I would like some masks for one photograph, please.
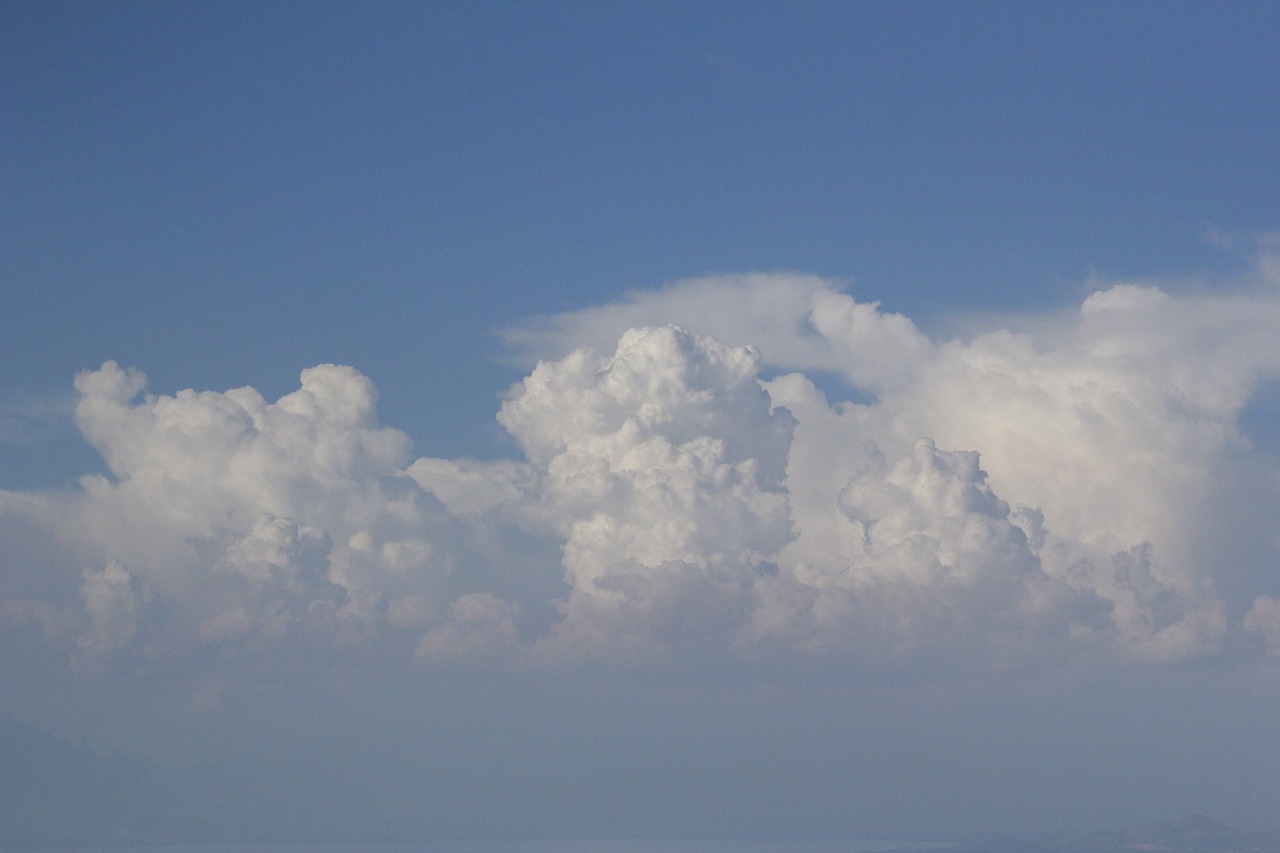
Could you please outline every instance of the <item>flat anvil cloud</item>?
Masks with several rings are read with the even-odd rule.
[[[112,476],[86,476],[75,493],[0,493],[0,533],[16,546],[5,559],[0,614],[7,641],[61,647],[74,667],[94,671],[139,662],[158,667],[215,649],[225,662],[259,657],[373,655],[388,666],[642,664],[821,662],[877,671],[941,664],[983,668],[1032,665],[1041,657],[1080,654],[1163,662],[1221,653],[1280,653],[1280,609],[1274,552],[1241,553],[1242,534],[1209,506],[1246,491],[1280,509],[1276,459],[1249,446],[1236,421],[1260,382],[1280,372],[1280,297],[1261,265],[1263,282],[1228,295],[1173,296],[1153,285],[1118,284],[1093,293],[1079,311],[950,341],[932,341],[903,316],[885,313],[818,278],[778,274],[696,280],[508,332],[514,347],[543,359],[509,391],[497,417],[524,454],[517,460],[411,458],[408,436],[378,423],[374,385],[353,368],[325,364],[303,371],[299,389],[271,403],[252,388],[149,396],[144,375],[109,362],[76,378],[79,429],[107,462]],[[810,378],[815,370],[842,376],[851,400],[830,400]],[[1226,601],[1219,585],[1250,588],[1244,601]]]

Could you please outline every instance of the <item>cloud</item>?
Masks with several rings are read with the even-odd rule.
[[[817,277],[792,273],[761,273],[696,279],[673,284],[659,290],[632,292],[620,303],[534,319],[500,332],[518,363],[530,364],[540,359],[560,359],[579,347],[607,352],[628,328],[674,324],[734,345],[754,347],[761,353],[765,364],[790,370],[827,371],[843,376],[854,388],[872,392],[908,379],[914,368],[932,352],[932,344],[904,315],[880,312],[877,303],[860,303],[843,293],[836,283]]]
[[[1102,286],[1074,312],[940,342],[821,279],[785,274],[700,279],[509,331],[510,343],[541,360],[508,392],[496,418],[518,443],[520,460],[413,458],[406,433],[378,424],[374,384],[353,368],[325,364],[301,372],[299,389],[270,403],[252,388],[147,395],[145,375],[109,362],[76,378],[76,421],[111,473],[83,478],[76,493],[0,493],[0,527],[14,543],[0,580],[0,625],[13,636],[62,647],[75,667],[95,671],[129,659],[160,667],[214,650],[224,662],[282,655],[325,663],[356,654],[386,667],[495,665],[824,665],[905,672],[937,667],[1001,668],[1084,654],[1140,661],[1176,661],[1275,643],[1275,553],[1240,544],[1277,539],[1243,529],[1265,513],[1232,516],[1216,507],[1280,501],[1277,459],[1251,446],[1236,421],[1260,382],[1280,374],[1280,287],[1261,260],[1247,289],[1182,295],[1147,282]],[[814,371],[842,376],[851,399],[831,401],[813,380]],[[1224,601],[1219,585],[1248,591]]]
[[[1280,656],[1280,600],[1265,595],[1258,597],[1244,618],[1243,624],[1246,629],[1261,634],[1265,642],[1267,653],[1274,656]]]
[[[775,408],[758,382],[759,356],[753,349],[731,346],[669,326],[626,331],[610,358],[584,349],[559,362],[541,364],[503,406],[499,416],[543,474],[531,507],[562,534],[565,574],[570,590],[564,617],[549,645],[580,645],[597,653],[624,642],[633,652],[648,642],[683,645],[695,634],[717,633],[734,622],[723,615],[738,608],[761,564],[791,537],[783,477],[793,420]]]
[[[448,606],[449,557],[422,538],[432,527],[431,515],[444,516],[403,472],[410,445],[404,433],[377,424],[373,383],[351,368],[324,364],[302,372],[300,389],[269,404],[252,388],[144,396],[146,376],[111,363],[77,376],[77,423],[110,467],[111,476],[88,476],[76,494],[33,496],[6,494],[7,522],[29,529],[53,528],[64,562],[87,561],[77,601],[46,604],[79,615],[80,630],[74,653],[78,665],[93,666],[125,653],[161,662],[212,647],[232,655],[258,655],[268,648],[312,655],[338,645],[364,642],[395,643],[383,634],[416,629],[419,636],[398,639],[411,650],[431,619],[410,619],[408,601],[431,601],[437,610]],[[12,576],[39,574],[42,565],[6,566]]]
[[[927,437],[942,451],[977,451],[990,490],[1014,509],[1010,518],[1039,518],[1044,545],[1032,547],[1040,569],[1062,595],[1064,584],[1089,612],[1093,600],[1109,614],[1110,630],[1131,655],[1145,659],[1174,659],[1217,650],[1231,629],[1214,581],[1249,573],[1261,579],[1274,555],[1251,553],[1243,566],[1235,555],[1246,535],[1215,507],[1256,498],[1278,500],[1275,476],[1237,473],[1241,467],[1276,472],[1276,459],[1252,450],[1236,425],[1241,411],[1262,381],[1280,374],[1280,301],[1271,244],[1263,242],[1261,253],[1236,286],[1192,293],[1179,282],[1168,293],[1153,282],[1103,284],[1076,311],[1018,323],[1021,333],[997,327],[959,339],[929,342],[905,319],[856,301],[830,282],[788,275],[706,279],[673,285],[653,294],[632,294],[625,302],[526,324],[506,337],[525,354],[555,352],[575,338],[591,342],[623,322],[659,314],[692,330],[759,345],[764,370],[838,371],[859,403],[829,403],[803,374],[781,375],[767,384],[776,404],[789,408],[798,419],[786,483],[797,535],[784,554],[808,566],[846,565],[866,545],[865,524],[832,511],[857,477],[908,455],[918,438]],[[1073,637],[1093,634],[1096,617],[1068,628]],[[857,348],[863,340],[883,358],[871,358]],[[891,564],[909,564],[902,553]]]
[[[783,480],[793,418],[775,407],[757,379],[761,361],[758,352],[666,326],[626,330],[610,355],[582,348],[557,361],[542,363],[511,391],[497,418],[518,441],[528,461],[526,465],[418,460],[409,470],[419,484],[465,512],[478,505],[532,529],[552,532],[560,541],[567,596],[559,605],[561,620],[533,649],[533,659],[598,658],[645,659],[694,644],[727,649],[749,603],[751,586],[763,563],[791,537]],[[457,494],[469,484],[476,498],[463,502]]]
[[[518,639],[515,618],[518,608],[489,593],[473,593],[459,597],[450,604],[448,620],[424,635],[415,652],[415,657],[434,662],[463,662],[491,658],[509,651]]]
[[[146,585],[117,562],[113,561],[100,570],[85,570],[80,591],[88,624],[78,638],[75,662],[81,666],[92,667],[97,661],[109,657],[127,647],[137,634],[140,611],[150,599],[150,592]]]

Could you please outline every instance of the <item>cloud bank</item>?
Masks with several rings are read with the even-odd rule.
[[[508,331],[507,341],[538,363],[507,393],[497,416],[522,453],[508,460],[413,458],[407,434],[378,423],[375,386],[354,368],[325,364],[302,371],[299,388],[271,403],[252,388],[150,395],[144,374],[110,362],[76,377],[78,427],[107,463],[111,476],[86,476],[75,493],[0,492],[0,530],[7,545],[0,587],[0,625],[8,643],[60,650],[71,667],[89,672],[284,658],[320,667],[354,659],[391,668],[447,666],[833,666],[853,672],[1016,667],[1079,655],[1158,663],[1218,655],[1280,655],[1280,589],[1275,548],[1280,521],[1280,466],[1240,429],[1240,417],[1261,384],[1280,376],[1280,283],[1266,254],[1245,284],[1207,294],[1122,281],[1099,288],[1077,310],[951,340],[931,340],[906,318],[857,301],[829,280],[783,274],[698,279]],[[828,397],[833,374],[848,399]]]

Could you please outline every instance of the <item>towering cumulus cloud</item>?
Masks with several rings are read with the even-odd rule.
[[[96,668],[124,651],[162,660],[209,644],[230,650],[363,633],[402,597],[427,594],[440,573],[429,544],[418,536],[427,523],[416,487],[401,473],[410,445],[404,433],[377,426],[373,383],[351,368],[325,365],[303,371],[300,389],[270,404],[252,389],[139,397],[147,384],[144,375],[109,363],[77,377],[77,420],[85,437],[103,454],[113,476],[83,477],[79,495],[6,496],[6,511],[28,525],[55,528],[61,552],[44,556],[55,566],[86,562],[79,588],[83,618],[75,649],[76,664]],[[31,584],[48,569],[45,565],[10,566],[9,585]],[[36,612],[37,601],[9,599],[7,613]]]
[[[299,389],[271,403],[252,389],[148,396],[143,374],[109,363],[77,377],[77,424],[111,469],[69,494],[0,492],[0,525],[10,549],[0,587],[0,623],[11,640],[62,649],[73,666],[92,671],[129,662],[160,666],[212,649],[224,660],[275,654],[325,662],[356,654],[390,667],[476,664],[534,667],[577,662],[655,666],[716,661],[748,666],[809,662],[872,670],[930,666],[1002,667],[1076,653],[1165,662],[1219,653],[1280,653],[1280,584],[1274,572],[1280,484],[1274,455],[1251,446],[1239,419],[1258,387],[1280,374],[1280,294],[1264,262],[1248,288],[1179,297],[1149,283],[1100,287],[1078,310],[948,341],[932,341],[905,318],[855,300],[825,280],[779,274],[695,280],[609,306],[536,322],[507,334],[515,348],[540,361],[508,392],[497,419],[518,443],[522,459],[412,459],[407,435],[378,424],[374,385],[353,368],[325,365],[303,371]],[[1232,516],[1246,501],[1272,509]]]
[[[498,419],[518,440],[533,470],[514,510],[531,524],[544,525],[563,541],[563,566],[570,593],[562,606],[564,620],[537,647],[537,654],[646,654],[657,649],[729,644],[751,609],[753,583],[766,563],[791,537],[783,479],[793,420],[787,412],[775,409],[758,381],[759,353],[669,327],[637,328],[624,333],[612,357],[582,349],[557,362],[540,364],[503,406]],[[419,470],[418,482],[431,491],[437,477],[448,480],[448,469]]]

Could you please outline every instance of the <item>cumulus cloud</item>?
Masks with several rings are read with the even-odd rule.
[[[499,418],[544,473],[532,503],[564,536],[564,564],[570,591],[564,619],[550,643],[587,643],[597,652],[620,640],[634,647],[649,641],[680,643],[670,632],[704,634],[725,628],[722,611],[737,609],[760,564],[786,543],[791,531],[782,479],[793,419],[775,408],[757,380],[759,353],[667,326],[626,331],[610,358],[584,349],[559,362],[541,364],[503,407]]]
[[[302,372],[299,389],[270,403],[253,389],[147,395],[145,375],[109,362],[76,378],[78,427],[107,463],[111,476],[86,476],[75,494],[0,493],[0,526],[15,543],[0,590],[3,629],[64,646],[73,665],[90,671],[130,657],[160,663],[216,648],[223,658],[267,654],[343,655],[354,649],[395,666],[493,664],[821,661],[856,667],[1013,666],[1081,651],[1143,661],[1175,661],[1249,646],[1231,637],[1259,636],[1273,654],[1277,644],[1275,554],[1242,553],[1231,520],[1208,505],[1237,487],[1233,472],[1251,469],[1250,500],[1280,501],[1280,468],[1239,430],[1239,415],[1262,380],[1280,375],[1280,287],[1261,261],[1249,289],[1186,295],[1145,282],[1100,286],[1076,312],[951,340],[931,341],[912,324],[817,278],[785,274],[700,279],[510,330],[507,341],[539,362],[508,392],[497,416],[523,457],[507,460],[412,458],[408,436],[378,423],[375,386],[355,369],[325,364]],[[831,401],[812,379],[813,370],[842,376],[851,399]],[[1245,602],[1223,600],[1218,585],[1246,575],[1254,585]]]
[[[253,388],[147,396],[145,375],[109,362],[76,378],[78,424],[109,465],[111,476],[83,477],[81,493],[66,495],[5,495],[6,520],[27,536],[43,528],[55,531],[48,551],[62,550],[61,562],[85,561],[78,601],[44,603],[59,619],[35,607],[40,599],[10,597],[5,606],[14,622],[22,612],[47,624],[79,620],[74,662],[92,669],[124,653],[161,661],[212,646],[228,654],[260,654],[267,649],[314,653],[345,644],[373,643],[414,648],[431,625],[447,618],[449,601],[458,591],[449,583],[451,556],[427,540],[445,514],[403,473],[410,446],[407,435],[377,424],[374,384],[352,368],[324,364],[302,372],[300,389],[269,404]],[[25,565],[5,566],[14,592],[23,590],[22,576],[38,576],[43,568],[28,557]]]
[[[959,339],[929,342],[906,320],[857,301],[829,282],[789,275],[706,279],[632,296],[622,303],[528,324],[510,332],[507,340],[524,353],[556,352],[575,337],[591,341],[624,322],[658,313],[697,332],[712,331],[728,340],[757,343],[768,371],[835,370],[866,403],[828,402],[803,374],[781,375],[767,384],[774,400],[798,418],[786,483],[797,535],[783,553],[802,566],[839,565],[867,546],[866,520],[845,518],[859,478],[909,455],[918,438],[928,437],[940,451],[977,451],[987,486],[1012,508],[1010,519],[1039,518],[1033,556],[1059,597],[1083,597],[1073,606],[1095,615],[1067,627],[1070,636],[1096,635],[1098,606],[1107,612],[1110,631],[1136,658],[1171,659],[1211,652],[1222,643],[1231,623],[1214,585],[1219,572],[1266,572],[1223,564],[1222,552],[1235,553],[1241,532],[1222,528],[1223,515],[1212,508],[1222,497],[1251,492],[1276,500],[1275,476],[1259,475],[1247,489],[1228,472],[1246,454],[1258,471],[1275,471],[1275,459],[1253,452],[1236,424],[1259,382],[1280,372],[1280,303],[1271,255],[1265,250],[1239,285],[1206,292],[1165,291],[1151,281],[1100,283],[1077,311],[1020,323],[1021,333],[997,327]],[[857,349],[863,341],[888,358],[877,361]],[[1271,554],[1253,554],[1249,559],[1269,565]],[[774,322],[761,332],[763,307]],[[900,554],[891,565],[909,564]]]
[[[643,658],[697,642],[727,647],[749,604],[750,587],[762,564],[791,537],[783,480],[793,418],[775,407],[757,379],[761,357],[753,348],[732,346],[670,326],[627,330],[609,355],[584,347],[557,361],[542,363],[510,393],[497,417],[524,449],[527,465],[421,460],[409,468],[414,480],[453,507],[483,506],[532,528],[548,530],[560,539],[567,596],[559,605],[562,619],[532,652],[536,660],[584,656]],[[464,502],[456,495],[469,483],[476,500]]]

